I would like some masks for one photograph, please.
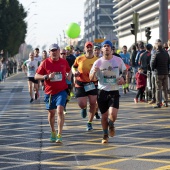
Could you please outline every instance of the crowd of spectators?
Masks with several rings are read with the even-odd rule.
[[[0,82],[4,82],[5,81],[7,77],[9,77],[14,74],[16,74],[19,70],[19,64],[16,60],[15,58],[8,58],[8,59],[2,56],[0,58]]]

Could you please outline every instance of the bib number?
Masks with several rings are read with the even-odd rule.
[[[85,92],[87,92],[95,89],[95,87],[94,83],[90,82],[92,83],[89,83],[85,85],[84,86]]]
[[[62,73],[60,72],[56,72],[54,78],[53,77],[50,81],[54,82],[55,81],[62,81]]]
[[[104,84],[115,85],[116,83],[116,78],[112,77],[104,77]]]
[[[34,68],[29,68],[28,73],[30,76],[34,76],[35,74],[35,68],[33,67]]]

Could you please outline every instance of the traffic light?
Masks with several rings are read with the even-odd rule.
[[[149,27],[145,27],[145,35],[147,38],[147,43],[148,41],[151,37],[150,35],[151,33],[151,28]]]
[[[135,24],[131,24],[131,29],[132,27],[131,32],[134,36],[135,34]]]
[[[135,45],[137,41],[138,24],[139,20],[139,14],[137,13],[133,13],[133,23],[131,25],[131,31],[130,29],[131,33],[135,36]]]

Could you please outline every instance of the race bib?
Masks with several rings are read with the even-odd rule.
[[[35,74],[35,67],[30,67],[28,71],[28,75],[30,76],[34,76]]]
[[[53,78],[49,80],[53,82],[56,81],[62,81],[62,73],[60,72],[56,72],[54,78]]]
[[[93,82],[91,82],[85,85],[84,86],[85,92],[87,92],[95,89],[95,86]]]
[[[115,85],[117,82],[115,77],[108,77],[104,76],[104,80],[103,78],[104,82],[104,84],[109,85]]]

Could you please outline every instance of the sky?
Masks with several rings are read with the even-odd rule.
[[[64,40],[64,35],[67,36],[65,32],[67,27],[70,23],[74,23],[81,24],[81,35],[83,35],[84,27],[83,29],[84,22],[83,24],[84,12],[84,0],[19,0],[19,4],[20,2],[24,7],[28,14],[25,20],[28,24],[27,35],[25,40],[27,44],[29,44],[33,46],[33,48],[38,47],[43,49],[43,45],[47,48],[50,44],[59,42],[58,43],[60,44],[60,40]]]

